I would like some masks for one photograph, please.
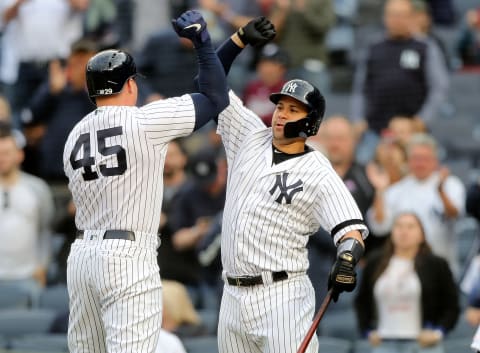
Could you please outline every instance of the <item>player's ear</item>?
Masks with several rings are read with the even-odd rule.
[[[129,78],[126,82],[126,87],[127,89],[129,94],[133,94],[137,90],[136,83],[134,79],[135,78]]]

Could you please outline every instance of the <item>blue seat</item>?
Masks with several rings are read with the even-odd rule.
[[[67,334],[33,334],[29,335],[22,336],[18,338],[12,339],[9,345],[11,349],[21,351],[53,353],[67,353],[68,351]]]
[[[352,347],[352,343],[349,340],[330,337],[322,336],[318,336],[319,346],[319,353],[350,353]]]
[[[6,338],[2,336],[0,336],[0,350],[7,347],[7,344],[8,342]]]
[[[52,309],[58,312],[65,312],[69,310],[69,300],[67,288],[65,285],[55,285],[57,286],[47,287],[41,294],[39,302],[39,308]]]
[[[30,307],[30,294],[24,289],[11,284],[0,284],[0,309],[26,308]]]
[[[206,327],[209,334],[215,335],[217,331],[218,321],[218,311],[214,310],[206,309],[202,309],[204,310],[198,310],[198,313],[201,319],[201,321],[205,326]]]
[[[320,329],[321,335],[329,337],[333,337],[352,341],[358,338],[358,334],[356,316],[352,309],[342,310],[327,311],[325,315],[320,324]]]
[[[445,352],[448,353],[472,353],[473,351],[471,347],[470,349],[471,342],[472,344],[472,337],[468,338],[461,338],[453,339],[447,338],[444,342]]]
[[[371,353],[372,349],[372,347],[369,342],[369,341],[365,339],[363,339],[355,341],[353,349],[353,353]]]
[[[187,353],[218,353],[217,337],[213,336],[207,336],[203,337],[186,338],[182,340]]]
[[[477,327],[473,327],[469,325],[466,321],[464,317],[460,317],[455,327],[452,331],[448,333],[446,338],[449,340],[458,339],[472,339],[475,333]]]
[[[0,311],[0,333],[4,336],[9,337],[37,333],[47,333],[51,326],[56,315],[55,311],[47,309],[34,309],[30,310],[26,309],[11,309],[9,310],[4,310]]]

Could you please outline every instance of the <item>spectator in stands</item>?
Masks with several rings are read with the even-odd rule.
[[[390,121],[387,128],[388,133],[388,137],[397,142],[405,148],[408,144],[410,140],[414,133],[419,133],[424,132],[423,130],[424,126],[416,126],[415,121],[408,117],[400,116],[394,116]]]
[[[20,127],[20,111],[25,107],[33,93],[41,83],[45,81],[48,75],[48,65],[50,60],[61,58],[66,58],[69,53],[71,43],[80,37],[83,29],[82,16],[88,5],[88,0],[10,0],[1,2],[0,9],[0,23],[3,29],[0,74],[0,80],[4,85],[4,92],[7,96],[12,107],[13,119],[14,126]]]
[[[375,190],[378,190],[396,183],[406,176],[407,172],[407,162],[406,149],[395,137],[386,135],[382,137],[376,148],[375,158],[367,164],[366,171],[369,181],[375,186]],[[388,234],[376,234],[371,228],[368,243],[368,253],[376,250],[384,245]],[[412,122],[409,118],[408,122]],[[384,185],[380,187],[379,185]]]
[[[358,163],[355,159],[356,138],[352,123],[346,118],[342,116],[332,116],[325,120],[321,125],[319,132],[322,136],[321,140],[323,141],[326,154],[334,169],[344,182],[354,198],[362,214],[365,215],[368,208],[372,205],[374,194],[374,190],[366,175],[365,166]]]
[[[432,253],[426,241],[421,220],[413,213],[399,213],[393,223],[392,233],[383,250],[373,254],[367,259],[355,301],[355,306],[360,330],[368,339],[373,347],[372,353],[405,353],[409,352],[426,353],[443,352],[441,344],[444,334],[454,327],[460,312],[457,288],[450,269],[446,261]]]
[[[179,258],[172,241],[172,237],[173,233],[170,224],[168,216],[170,212],[172,204],[180,189],[182,189],[187,181],[186,165],[188,159],[187,154],[181,142],[177,139],[170,142],[168,146],[165,162],[163,175],[164,179],[164,189],[162,207],[162,211],[159,230],[161,237],[161,245],[158,250],[158,261],[161,273],[163,278],[176,278],[177,271],[181,270],[182,262]]]
[[[437,145],[433,138],[425,134],[417,134],[411,138],[407,151],[409,174],[398,182],[392,185],[384,178],[370,179],[376,190],[374,203],[367,213],[367,220],[371,230],[378,235],[385,235],[390,232],[396,215],[405,211],[413,211],[419,216],[425,228],[426,239],[435,254],[446,259],[455,275],[460,274],[457,252],[457,240],[454,228],[455,221],[464,213],[465,199],[465,190],[461,181],[456,177],[450,174],[449,170],[439,164],[437,153]]]
[[[295,77],[307,80],[324,92],[328,90],[327,75],[326,67],[328,64],[325,42],[326,35],[335,22],[335,16],[332,0],[294,0],[288,1],[280,0],[276,0],[270,16],[271,21],[273,22],[277,31],[277,37],[278,43],[282,48],[286,50],[291,60],[291,75]]]
[[[434,24],[439,25],[446,26],[450,26],[454,24],[456,19],[456,10],[454,6],[454,0],[427,0],[430,7],[430,12],[431,12]]]
[[[472,343],[471,348],[477,351],[477,353],[480,351],[480,283],[478,280],[476,284],[473,288],[469,296],[468,304],[468,308],[466,309],[465,316],[468,322],[473,326],[477,326],[478,328],[473,339]]]
[[[413,18],[413,7],[410,0],[388,0],[385,5],[384,14],[384,21],[387,33],[383,39],[371,45],[359,62],[356,71],[353,89],[351,117],[355,124],[358,135],[363,137],[357,152],[357,156],[360,162],[368,162],[373,156],[377,144],[383,130],[387,128],[389,122],[394,116],[401,115],[411,117],[416,121],[417,125],[431,123],[440,105],[445,101],[448,84],[448,73],[438,48],[428,42],[418,40],[413,37],[411,30]]]
[[[86,39],[82,39],[74,42],[64,68],[59,60],[52,61],[49,66],[49,78],[39,88],[31,101],[30,107],[32,115],[30,126],[43,126],[44,133],[38,144],[39,153],[38,158],[40,176],[49,182],[62,183],[66,188],[67,179],[64,172],[63,163],[63,152],[65,143],[71,130],[84,116],[96,107],[90,100],[86,91],[86,77],[85,73],[87,61],[96,53],[96,43]]]
[[[0,239],[0,283],[17,285],[22,287],[30,293],[33,305],[38,304],[38,297],[42,288],[46,283],[50,252],[50,228],[54,210],[52,198],[49,188],[43,180],[23,172],[19,169],[23,157],[22,142],[17,139],[12,129],[7,125],[3,125],[0,129]]]
[[[222,33],[215,36],[219,44],[233,31],[235,31],[252,19],[261,15],[268,16],[271,10],[273,0],[199,0],[198,3],[203,10],[211,13],[215,16],[210,22],[208,26],[217,29]],[[234,91],[242,92],[249,79],[254,76],[256,54],[258,54],[258,48],[247,47],[238,58],[238,60],[233,64],[228,77],[229,84]]]
[[[175,263],[161,267],[162,278],[177,280],[186,285],[200,297],[199,302],[195,302],[195,306],[202,306],[201,289],[204,283],[196,251],[196,246],[207,233],[210,228],[212,219],[223,210],[225,200],[226,176],[226,166],[212,150],[200,150],[190,158],[189,169],[192,175],[191,179],[181,187],[172,203],[167,215],[169,226],[172,232],[171,240]]]
[[[0,96],[0,122],[5,122],[11,124],[11,110],[10,105],[6,97],[1,95]]]
[[[467,192],[466,203],[466,211],[480,222],[480,177],[477,181],[471,184]]]
[[[404,178],[408,172],[406,148],[398,139],[388,136],[383,136],[376,148],[375,158],[367,165],[367,174],[370,181],[373,177],[375,181],[374,186],[381,182],[378,178],[386,178],[383,182],[388,186],[394,184]]]
[[[269,100],[270,93],[279,92],[286,81],[286,75],[288,67],[288,54],[276,44],[270,43],[263,47],[256,65],[256,77],[247,83],[243,95],[243,101],[245,106],[257,114],[267,126],[270,126],[273,112],[275,108]]]
[[[480,7],[467,11],[465,18],[465,22],[461,30],[456,49],[458,55],[461,60],[464,67],[476,66],[480,66]]]
[[[188,39],[180,38],[170,29],[153,33],[139,52],[137,63],[138,70],[146,77],[146,81],[153,91],[158,93],[165,97],[172,97],[182,94],[186,91],[195,91],[193,80],[196,74],[196,60],[193,49],[193,44]]]
[[[208,334],[208,328],[203,324],[197,311],[196,311],[185,286],[177,281],[167,280],[162,280],[163,317],[162,320],[162,329],[168,332],[173,333],[181,338],[196,336],[200,336]]]
[[[451,69],[450,57],[446,47],[444,43],[440,37],[436,35],[432,28],[432,19],[430,11],[430,6],[426,2],[426,0],[412,0],[413,10],[412,33],[419,39],[427,40],[432,42],[432,44],[437,46],[441,54],[447,69]]]

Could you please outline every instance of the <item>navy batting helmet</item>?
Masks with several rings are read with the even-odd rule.
[[[99,52],[88,61],[86,69],[86,76],[88,92],[91,98],[101,96],[105,96],[119,93],[122,89],[126,81],[137,74],[136,66],[132,56],[126,52],[118,50],[110,49]]]
[[[299,101],[307,106],[308,112],[306,117],[295,122],[289,122],[285,124],[284,133],[286,138],[301,137],[306,138],[314,135],[317,133],[325,112],[325,100],[323,96],[317,88],[306,81],[298,79],[293,79],[284,84],[280,92],[271,94],[270,99],[273,103],[277,104],[280,99],[284,96],[289,96]]]

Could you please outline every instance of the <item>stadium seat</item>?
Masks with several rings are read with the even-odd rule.
[[[11,349],[21,351],[53,353],[68,353],[68,347],[67,338],[66,334],[34,334],[32,335],[26,335],[18,338],[12,339],[9,345]]]
[[[40,308],[52,309],[58,312],[63,312],[68,311],[69,307],[69,300],[67,288],[65,285],[55,285],[57,286],[47,287],[41,294],[39,304]]]
[[[30,310],[24,309],[10,309],[0,311],[0,331],[4,336],[9,337],[37,333],[46,333],[48,332],[55,317],[55,311],[47,309],[34,309]]]
[[[472,339],[475,333],[476,328],[473,327],[468,324],[464,316],[460,316],[457,323],[455,328],[450,332],[447,334],[446,338],[447,340],[460,339]]]
[[[372,349],[372,347],[367,339],[360,339],[362,340],[357,340],[354,344],[353,353],[371,353]]]
[[[352,309],[344,310],[327,311],[320,325],[320,331],[323,336],[339,338],[348,340],[353,341],[358,337],[356,317]]]
[[[218,353],[217,337],[213,336],[206,336],[208,337],[203,337],[187,338],[183,339],[182,342],[187,352],[188,353]]]
[[[201,319],[201,322],[206,326],[208,333],[213,335],[216,334],[217,330],[218,322],[218,312],[214,310],[206,309],[202,309],[204,310],[198,310],[198,313]]]
[[[8,284],[0,284],[0,309],[28,308],[30,304],[30,297],[29,293],[25,290],[21,288],[14,285]]]
[[[1,336],[0,337],[0,349],[6,348],[7,346],[8,341],[7,340],[5,337]]]
[[[470,349],[470,346],[472,342],[472,337],[468,337],[470,338],[461,338],[453,339],[447,338],[444,342],[445,353],[472,353],[473,351],[471,347]]]
[[[319,353],[349,353],[352,347],[352,343],[348,340],[335,338],[331,337],[320,336],[318,337],[319,343]]]

